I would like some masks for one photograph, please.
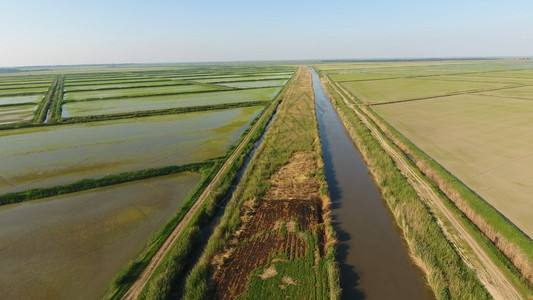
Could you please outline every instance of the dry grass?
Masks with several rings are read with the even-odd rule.
[[[533,208],[533,202],[530,198],[533,193],[533,187],[529,180],[533,175],[533,142],[530,138],[531,128],[528,124],[533,117],[533,102],[521,100],[498,98],[488,98],[478,95],[456,96],[426,101],[386,105],[372,108],[411,141],[477,193],[504,215],[529,236],[533,236],[533,223],[531,219]]]

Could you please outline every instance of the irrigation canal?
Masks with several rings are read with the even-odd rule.
[[[400,230],[395,223],[392,216],[369,174],[366,166],[345,130],[326,94],[316,72],[312,70],[313,88],[326,174],[332,204],[331,208],[333,224],[338,236],[339,243],[337,253],[341,274],[341,287],[343,291],[343,299],[434,299],[433,293],[425,284],[423,274],[410,260],[404,240],[400,237]]]

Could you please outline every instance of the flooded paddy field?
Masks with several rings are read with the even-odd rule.
[[[205,91],[217,89],[222,89],[219,87],[215,87],[191,84],[189,85],[179,85],[159,87],[154,86],[142,88],[128,88],[112,89],[77,92],[70,92],[65,95],[65,100],[79,100],[101,98],[107,98],[128,96],[151,95],[174,93],[176,94],[181,93],[185,93]]]
[[[200,175],[195,173],[184,173],[139,181],[67,195],[0,207],[0,263],[3,271],[0,275],[0,293],[2,299],[96,299],[102,297],[113,276],[130,260],[142,251],[150,235],[159,229],[174,213],[180,206],[187,195],[200,180]]]
[[[42,94],[46,92],[48,88],[48,86],[43,86],[45,87],[23,87],[11,89],[4,89],[0,90],[0,97],[6,96],[21,95]]]
[[[532,153],[533,145],[529,136],[532,129],[530,122],[533,105],[533,63],[508,60],[497,61],[422,63],[412,62],[408,65],[392,63],[360,66],[353,64],[351,72],[365,72],[369,75],[406,74],[418,77],[363,81],[344,81],[339,83],[365,103],[375,104],[372,109],[460,180],[482,197],[529,236],[533,236],[533,227],[530,221],[533,214],[533,201],[529,200],[533,189],[527,182],[533,166]],[[351,70],[345,68],[327,71],[331,78],[347,80],[342,76]],[[398,103],[385,103],[396,100],[404,100]]]
[[[327,181],[330,190],[332,219],[338,238],[337,258],[339,262],[341,275],[340,284],[343,291],[343,299],[434,299],[431,290],[426,286],[424,276],[411,260],[406,246],[399,229],[373,181],[363,160],[355,147],[326,94],[317,74],[313,71],[313,87],[315,94],[315,101]]]
[[[195,93],[178,95],[152,96],[101,100],[72,102],[63,104],[62,118],[95,115],[110,114],[148,110],[195,106],[200,106],[217,104],[245,102],[263,100],[271,100],[281,88],[279,87],[274,87],[270,88],[252,89],[201,93]]]
[[[286,79],[290,78],[291,75],[286,75],[283,74],[279,75],[257,76],[244,76],[228,78],[215,78],[199,79],[193,80],[191,81],[206,83],[210,83],[231,82],[245,81],[258,80],[277,80]]]
[[[5,124],[17,123],[23,121],[31,120],[33,118],[34,112],[37,107],[36,105],[18,105],[14,106],[10,106],[0,107],[0,125]]]
[[[469,92],[475,90],[486,90],[505,87],[512,87],[513,85],[504,83],[484,82],[452,81],[444,81],[434,80],[430,78],[413,78],[409,79],[389,79],[366,81],[342,82],[342,85],[349,91],[366,103],[380,103],[442,96],[464,92]]]
[[[143,118],[96,122],[67,125],[0,131],[0,143],[3,149],[0,155],[0,193],[19,191],[31,188],[62,184],[85,178],[92,178],[129,171],[172,165],[178,165],[205,160],[223,155],[228,148],[235,143],[251,121],[259,114],[263,107],[246,107],[227,110],[147,117]]]

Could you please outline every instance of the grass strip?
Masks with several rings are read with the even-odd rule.
[[[9,193],[0,195],[0,205],[12,204],[31,200],[54,196],[107,186],[138,180],[167,175],[188,171],[196,171],[213,165],[213,160],[205,160],[207,161],[193,163],[179,166],[170,166],[158,168],[153,168],[104,176],[104,177],[93,179],[83,179],[72,183],[42,188],[38,188],[30,189],[25,191]]]
[[[332,86],[326,84],[326,90],[344,125],[369,168],[379,188],[383,198],[387,203],[403,233],[411,252],[418,264],[426,273],[428,282],[438,299],[491,299],[490,295],[479,281],[473,271],[468,268],[444,234],[429,210],[411,185],[368,129],[351,109],[344,102]]]

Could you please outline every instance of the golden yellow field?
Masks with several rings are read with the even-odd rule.
[[[533,61],[466,61],[460,64],[456,62],[433,64],[421,62],[410,65],[403,63],[390,63],[386,66],[382,63],[373,68],[366,64],[359,67],[355,64],[332,66],[326,71],[331,78],[337,77],[342,85],[370,107],[415,144],[478,194],[529,236],[533,236],[533,185],[531,181],[533,172]],[[375,79],[378,72],[382,76],[390,73],[390,79]],[[367,79],[360,77],[364,71]],[[353,73],[353,80],[348,76]]]

